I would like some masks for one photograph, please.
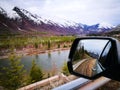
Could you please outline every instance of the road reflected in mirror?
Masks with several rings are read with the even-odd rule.
[[[93,39],[83,39],[85,40],[80,40],[78,44],[72,60],[73,62],[73,68],[74,72],[75,72],[88,77],[91,77],[102,72],[104,69],[105,71],[105,69],[98,60],[103,50],[108,44],[110,42],[109,40]],[[110,47],[107,47],[108,50]]]

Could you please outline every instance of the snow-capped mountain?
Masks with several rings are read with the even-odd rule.
[[[16,12],[19,16],[23,17],[22,14],[30,20],[34,21],[34,23],[39,24],[45,23],[46,24],[57,24],[51,21],[52,20],[43,19],[43,18],[38,16],[38,15],[30,13],[30,12],[24,9],[21,9],[17,7],[13,7],[15,8],[12,10],[16,11]]]
[[[87,34],[94,33],[105,32],[110,30],[115,27],[109,24],[103,23],[92,25],[88,25],[74,22],[66,20],[64,20],[64,24],[62,24],[57,22],[51,21],[53,20],[44,19],[41,17],[37,15],[33,14],[28,11],[27,10],[16,7],[14,7],[13,10],[14,10],[14,14],[18,14],[14,16],[16,17],[10,18],[9,16],[3,8],[0,8],[0,17],[1,15],[0,21],[1,19],[0,23],[9,27],[8,30],[11,32],[15,32],[24,34],[25,33],[32,33],[38,31],[36,32],[40,32],[38,33],[42,35],[44,34],[49,35],[76,35]],[[19,16],[17,19],[17,15]],[[3,16],[4,18],[4,19],[2,18]],[[8,18],[5,18],[6,17]],[[6,22],[7,21],[9,22]]]
[[[31,13],[24,9],[19,9],[18,7],[14,7],[16,8],[12,9],[18,13],[18,15],[22,16],[22,14],[27,16],[26,17],[30,18],[29,19],[34,21],[35,23],[40,24],[42,23],[40,22],[48,23],[48,21],[46,20],[44,20],[40,17],[36,15],[31,14]],[[21,13],[20,14],[20,12],[21,12]]]
[[[98,28],[104,28],[109,29],[110,28],[114,28],[115,26],[105,22],[101,22],[103,23],[100,23]]]

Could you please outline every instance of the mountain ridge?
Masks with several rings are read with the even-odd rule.
[[[71,23],[73,24],[68,24],[72,22],[69,21],[68,22],[67,20],[66,25],[58,23],[55,22],[51,20],[43,19],[43,18],[38,16],[38,15],[33,14],[28,11],[24,9],[21,9],[17,7],[14,7],[13,10],[21,17],[17,18],[9,18],[7,14],[4,9],[3,10],[0,6],[1,11],[0,9],[0,20],[4,18],[1,17],[7,17],[2,21],[1,22],[1,27],[2,25],[6,26],[5,25],[11,28],[10,32],[12,33],[16,32],[22,34],[26,33],[26,31],[28,35],[29,34],[35,32],[40,34],[42,32],[41,36],[44,33],[48,33],[45,35],[49,34],[47,35],[80,35],[94,33],[101,33],[106,32],[110,30],[115,27],[111,26],[107,27],[107,26],[99,28],[100,26],[100,24],[99,23],[94,25],[89,25],[78,23],[73,22]],[[13,24],[12,25],[12,27],[11,27],[9,23]],[[4,22],[6,21],[10,21],[8,23]]]

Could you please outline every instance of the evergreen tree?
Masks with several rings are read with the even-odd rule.
[[[48,44],[48,50],[50,50],[51,46],[51,41],[49,39]]]
[[[9,66],[7,67],[2,68],[2,73],[0,73],[0,78],[1,76],[0,81],[1,82],[0,85],[2,86],[6,89],[11,90],[15,90],[20,87],[24,84],[24,77],[23,79],[25,72],[23,69],[23,65],[21,65],[18,57],[14,54],[13,54],[11,55],[10,55],[9,59],[10,63],[9,61]]]
[[[42,68],[39,68],[36,64],[34,60],[32,62],[32,66],[30,72],[31,83],[33,83],[39,81],[43,79],[43,73],[41,69]]]
[[[37,50],[38,47],[38,43],[35,42],[34,45],[34,46]]]
[[[58,43],[58,48],[60,48],[60,43]]]

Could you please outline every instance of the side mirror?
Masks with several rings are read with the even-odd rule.
[[[120,70],[119,72],[120,66],[120,56],[119,58],[120,50],[120,45],[118,41],[117,40],[113,38],[95,37],[88,37],[84,38],[79,38],[75,39],[73,43],[70,51],[68,64],[68,68],[71,74],[75,74],[74,75],[83,77],[89,79],[94,79],[100,77],[100,76],[104,76],[112,79],[119,80],[120,80]]]

